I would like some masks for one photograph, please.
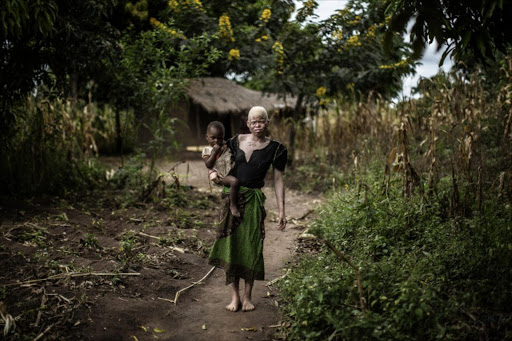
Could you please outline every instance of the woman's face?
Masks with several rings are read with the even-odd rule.
[[[268,121],[269,120],[264,117],[260,116],[249,116],[248,118],[247,125],[250,131],[253,135],[263,135],[265,134],[265,130],[268,125]]]

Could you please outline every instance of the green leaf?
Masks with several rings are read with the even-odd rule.
[[[462,47],[465,48],[467,47],[468,43],[470,40],[472,33],[472,31],[471,30],[467,30],[462,41]]]

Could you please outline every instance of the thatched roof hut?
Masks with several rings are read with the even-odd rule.
[[[290,107],[294,105],[295,100],[288,98],[286,102],[275,95],[266,95],[261,92],[245,88],[230,80],[219,77],[213,77],[209,78],[191,79],[187,90],[187,94],[193,103],[201,106],[207,113],[215,113],[221,115],[225,115],[229,114],[238,115],[244,111],[248,111],[251,107],[259,105],[265,107],[269,112],[286,106]]]
[[[221,121],[226,126],[226,138],[244,131],[246,116],[251,107],[259,105],[265,107],[270,114],[276,111],[294,107],[296,102],[295,98],[287,98],[286,101],[275,95],[266,95],[261,92],[245,88],[230,80],[218,77],[205,78],[191,79],[187,91],[189,101],[187,110],[188,114],[188,124],[191,130],[191,139],[188,139],[187,143],[198,143],[203,141],[206,127],[209,122],[215,120]]]

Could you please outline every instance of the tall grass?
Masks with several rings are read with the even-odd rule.
[[[115,138],[113,123],[112,110],[107,107],[100,108],[94,103],[36,96],[30,96],[13,107],[10,114],[11,120],[6,124],[10,125],[1,129],[5,132],[0,139],[0,177],[2,192],[14,195],[61,192],[65,190],[92,188],[104,179],[104,173],[96,163],[96,159],[99,149],[96,141],[100,141],[100,148],[108,148]],[[133,128],[125,128],[126,139],[133,144]],[[122,116],[129,120],[129,113]],[[128,126],[133,127],[133,122],[129,122]]]
[[[310,230],[345,258],[339,258],[327,248],[314,257],[304,257],[281,284],[285,302],[284,309],[289,325],[284,331],[291,340],[316,339],[343,340],[350,339],[405,340],[428,339],[503,339],[511,337],[512,311],[508,302],[512,301],[512,237],[511,138],[511,58],[501,66],[500,77],[490,86],[480,75],[442,74],[421,84],[421,97],[392,105],[375,97],[358,104],[338,103],[335,110],[321,112],[316,118],[316,127],[308,127],[301,122],[279,121],[280,128],[272,133],[276,136],[290,124],[297,124],[297,141],[296,168],[287,178],[311,189],[330,190],[329,200]],[[344,261],[349,260],[357,272]]]
[[[289,181],[294,182],[310,190],[324,190],[334,188],[340,189],[345,183],[357,182],[357,171],[375,165],[387,176],[399,176],[402,180],[403,194],[410,196],[414,192],[423,192],[427,195],[436,195],[439,182],[449,178],[459,199],[451,198],[453,208],[467,215],[472,213],[471,203],[475,201],[481,204],[493,194],[512,199],[510,194],[512,130],[511,93],[512,62],[508,59],[501,69],[501,79],[493,88],[485,87],[479,74],[465,76],[457,73],[443,74],[429,80],[424,80],[421,86],[421,97],[394,104],[372,95],[358,103],[343,101],[335,102],[331,109],[321,111],[306,120],[297,121],[273,116],[271,136],[286,141],[289,125],[295,125],[297,130],[294,176],[289,177]]]

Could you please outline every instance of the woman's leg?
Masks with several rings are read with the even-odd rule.
[[[234,282],[230,283],[229,286],[232,291],[232,299],[230,304],[226,306],[226,309],[230,311],[236,312],[238,309],[240,304],[239,285],[239,278],[236,278]]]
[[[222,179],[221,184],[230,188],[230,194],[229,192],[230,202],[230,210],[232,215],[236,217],[240,217],[240,213],[238,209],[238,195],[240,187],[240,183],[238,179],[234,176],[228,175]]]
[[[251,301],[252,295],[252,291],[254,282],[252,282],[245,280],[245,288],[243,301],[242,306],[242,311],[251,311],[255,309],[255,308]]]

